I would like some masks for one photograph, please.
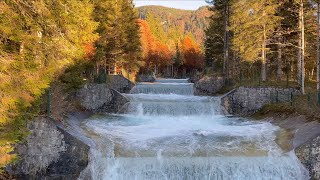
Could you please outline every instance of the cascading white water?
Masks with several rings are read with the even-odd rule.
[[[121,110],[120,114],[90,117],[82,126],[89,137],[95,141],[96,145],[91,149],[90,175],[92,179],[103,180],[232,180],[301,180],[308,179],[308,174],[296,157],[293,152],[284,152],[275,142],[276,134],[280,129],[267,122],[252,122],[241,118],[227,117],[220,113],[220,98],[192,96],[193,86],[185,80],[162,80],[155,83],[138,84],[131,94],[125,95],[132,101]]]
[[[191,83],[161,83],[155,82],[157,83],[138,83],[131,91],[132,94],[169,94],[188,95],[193,95],[193,84]]]
[[[156,82],[161,83],[188,83],[189,79],[163,79],[159,78],[161,79],[156,79]]]

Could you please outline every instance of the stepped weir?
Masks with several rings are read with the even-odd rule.
[[[236,180],[301,180],[308,179],[307,172],[293,153],[282,150],[276,142],[277,133],[281,129],[267,122],[253,122],[244,118],[228,117],[221,113],[220,97],[199,97],[193,95],[193,84],[186,79],[160,79],[153,83],[139,83],[132,90],[130,94],[125,94],[131,101],[117,114],[94,116],[87,120],[81,127],[87,131],[88,136],[96,143],[91,153],[90,172],[92,179],[103,180]]]

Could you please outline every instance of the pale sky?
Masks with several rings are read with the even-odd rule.
[[[148,5],[158,5],[175,8],[179,9],[194,10],[195,10],[202,6],[209,5],[204,1],[206,0],[134,0],[134,2],[137,8],[138,7]]]

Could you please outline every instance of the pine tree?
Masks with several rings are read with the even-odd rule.
[[[123,67],[129,72],[130,71],[138,71],[138,70],[143,64],[141,60],[142,51],[141,49],[140,32],[140,28],[137,19],[138,16],[132,1],[123,0],[121,6],[121,10],[122,14],[121,23],[123,24],[125,40],[123,43],[123,50],[125,57],[124,56],[124,61],[122,63]]]
[[[210,10],[215,13],[210,17],[210,23],[208,29],[206,29],[205,34],[206,32],[205,45],[205,57],[206,67],[210,67],[214,68],[211,70],[217,71],[223,67],[224,57],[224,29],[222,28],[224,24],[224,20],[223,16],[221,12],[221,9],[217,4],[210,9]]]
[[[235,1],[232,3],[231,28],[233,30],[234,34],[233,42],[234,50],[239,50],[240,55],[244,60],[251,61],[255,61],[260,59],[261,63],[261,78],[263,82],[267,80],[266,64],[268,39],[274,34],[275,28],[279,25],[280,19],[276,14],[279,5],[278,1],[272,0],[253,0],[245,1],[239,0],[241,1]]]
[[[98,75],[101,64],[106,74],[106,68],[112,68],[114,73],[117,73],[119,68],[128,71],[134,70],[135,72],[142,65],[140,60],[141,52],[141,46],[139,32],[140,34],[139,26],[136,21],[138,16],[134,8],[132,1],[122,0],[105,0],[101,1],[95,1],[95,5],[94,16],[96,21],[100,23],[100,24],[96,32],[100,34],[100,39],[96,43],[96,52],[95,59],[97,62],[97,73]]]
[[[178,43],[176,43],[176,50],[174,58],[174,66],[177,68],[179,68],[182,62],[180,49]]]

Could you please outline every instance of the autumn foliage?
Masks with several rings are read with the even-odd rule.
[[[188,68],[194,68],[198,69],[202,67],[203,63],[203,59],[204,59],[200,49],[199,45],[188,36],[186,36],[182,41],[182,50],[184,63],[182,64]]]
[[[152,31],[148,22],[140,19],[138,22],[140,26],[141,34],[141,41],[143,53],[142,52],[145,63],[145,65],[142,70],[153,71],[155,67],[157,70],[161,71],[174,64],[174,59],[176,55],[176,49],[172,49],[164,42],[162,38],[156,38]],[[194,69],[201,69],[203,62],[203,56],[200,48],[196,41],[191,38],[190,35],[186,35],[184,38],[177,42],[179,48],[181,48],[183,56],[182,55],[181,63],[178,68],[184,68],[190,72]]]
[[[148,24],[145,20],[139,20],[138,22],[140,26],[141,32],[141,40],[143,52],[143,56],[145,63],[145,69],[149,69],[155,66],[163,66],[172,64],[171,59],[171,53],[168,46],[164,44],[160,41],[156,39],[152,33]]]

